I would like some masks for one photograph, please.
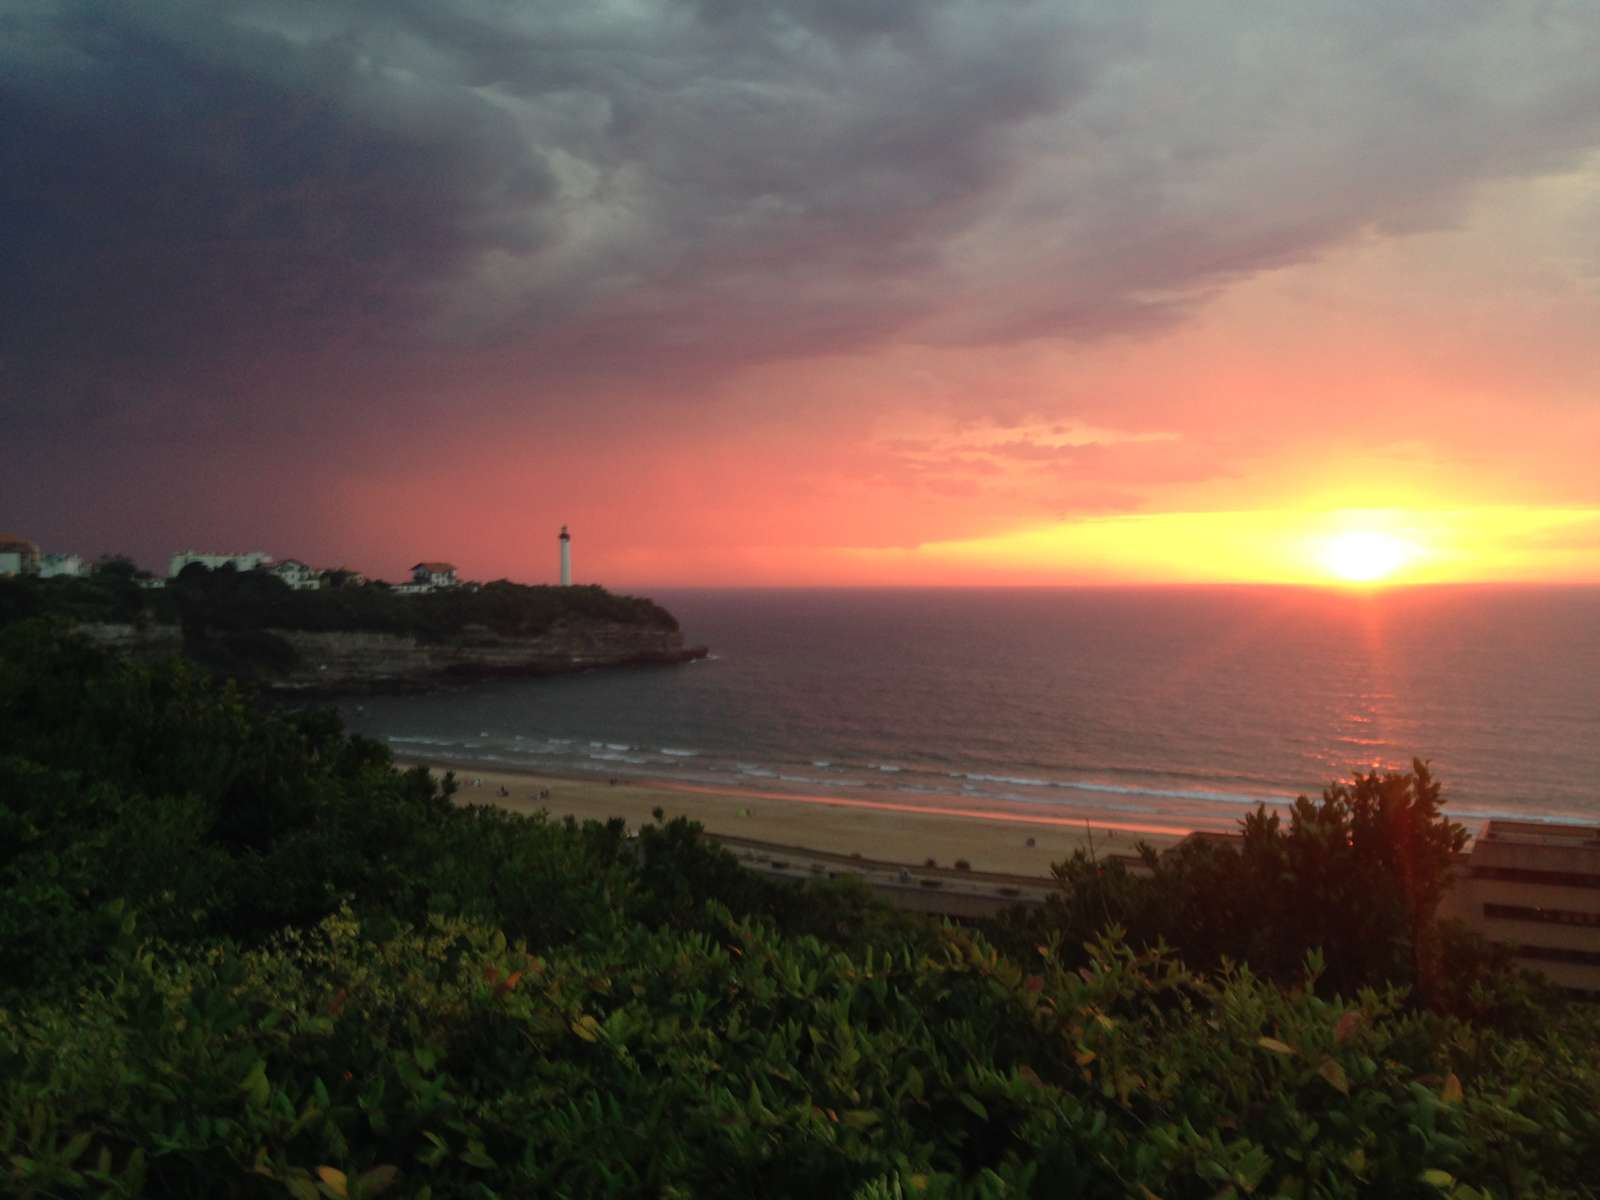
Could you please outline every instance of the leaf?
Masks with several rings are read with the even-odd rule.
[[[348,1179],[345,1173],[333,1167],[324,1165],[316,1168],[316,1173],[322,1183],[324,1190],[338,1197],[344,1197],[348,1195]]]
[[[392,1164],[383,1164],[371,1168],[358,1177],[356,1184],[358,1194],[363,1197],[375,1196],[393,1186],[400,1176],[399,1168]]]
[[[1342,1044],[1357,1030],[1362,1022],[1362,1014],[1354,1009],[1342,1013],[1335,1026],[1335,1036],[1336,1042]]]
[[[572,1023],[571,1027],[574,1034],[584,1041],[591,1042],[597,1041],[600,1035],[600,1024],[592,1015],[585,1014]]]
[[[1349,1095],[1349,1086],[1347,1076],[1341,1064],[1332,1058],[1324,1060],[1318,1068],[1317,1074],[1337,1091],[1344,1095]]]
[[[971,1112],[982,1119],[988,1120],[988,1111],[979,1099],[969,1093],[962,1092],[957,1095],[958,1101]]]
[[[1441,1101],[1446,1104],[1461,1104],[1464,1098],[1463,1088],[1459,1079],[1455,1073],[1451,1072],[1447,1076],[1444,1082],[1441,1093]]]
[[[270,1096],[270,1085],[266,1075],[266,1061],[258,1059],[241,1082],[240,1087],[246,1094],[252,1107],[260,1108],[265,1106]]]
[[[919,1101],[923,1099],[925,1086],[924,1079],[919,1070],[915,1066],[907,1068],[906,1079],[906,1087],[911,1096]]]
[[[927,1190],[929,1182],[929,1177],[925,1174],[919,1173],[910,1175],[907,1181],[910,1191],[915,1192],[923,1192]]]
[[[1094,1062],[1097,1056],[1094,1051],[1087,1049],[1081,1049],[1075,1055],[1075,1061],[1080,1066],[1086,1066]]]
[[[1286,1055],[1295,1055],[1294,1048],[1279,1040],[1271,1037],[1261,1036],[1257,1042],[1258,1046],[1274,1053]]]
[[[1453,1176],[1447,1172],[1436,1168],[1424,1170],[1419,1176],[1420,1181],[1440,1189],[1445,1189],[1451,1187],[1455,1181]]]
[[[840,1123],[855,1128],[864,1128],[878,1123],[880,1119],[878,1114],[870,1110],[855,1109],[845,1111],[839,1114]]]

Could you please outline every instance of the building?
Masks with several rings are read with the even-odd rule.
[[[0,534],[0,576],[9,575],[29,575],[38,573],[40,562],[38,546],[30,540],[12,535]]]
[[[567,526],[563,524],[558,538],[559,546],[559,577],[560,585],[564,587],[571,585],[571,553],[570,549],[571,539]]]
[[[1555,984],[1574,991],[1600,992],[1600,826],[1490,819],[1457,869],[1455,883],[1441,906],[1440,916],[1456,917],[1489,940],[1512,948],[1519,964],[1543,974]]]
[[[453,587],[457,585],[456,568],[452,563],[434,561],[436,562],[419,562],[411,568],[413,585],[424,585],[428,590]]]
[[[294,590],[314,590],[322,586],[322,573],[302,561],[290,558],[280,561],[267,570]]]
[[[45,554],[40,558],[38,574],[42,577],[67,576],[73,577],[89,574],[88,567],[78,554]]]
[[[273,562],[272,556],[260,551],[241,553],[211,553],[189,550],[172,555],[170,562],[169,577],[177,577],[186,566],[197,562],[211,570],[216,570],[228,566],[242,572],[264,567]]]

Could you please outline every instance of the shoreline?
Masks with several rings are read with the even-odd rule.
[[[742,788],[640,777],[513,769],[486,770],[483,765],[434,757],[396,755],[396,765],[456,774],[458,803],[485,803],[524,813],[547,812],[551,817],[604,820],[620,816],[632,829],[651,821],[653,808],[699,822],[709,834],[803,852],[853,856],[922,871],[930,859],[943,869],[965,861],[971,871],[1049,881],[1052,866],[1081,848],[1100,856],[1133,855],[1140,840],[1160,850],[1193,830],[1173,823],[1144,823],[1089,808],[1068,817],[1011,806],[974,806],[971,797],[955,796],[886,800],[856,792],[823,795],[779,789]]]

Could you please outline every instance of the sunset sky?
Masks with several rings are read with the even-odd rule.
[[[1600,4],[1530,2],[1237,4],[900,0],[405,0],[122,4],[0,0],[0,528],[56,550],[126,551],[159,570],[175,549],[256,550],[398,578],[417,559],[450,559],[472,578],[552,579],[558,526],[573,527],[576,577],[631,588],[676,584],[953,584],[1349,580],[1382,558],[1391,580],[1600,580]]]

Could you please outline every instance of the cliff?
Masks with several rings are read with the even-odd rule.
[[[427,637],[371,631],[315,631],[291,629],[265,629],[212,635],[200,644],[185,641],[176,625],[135,626],[100,623],[79,626],[95,642],[136,653],[167,654],[181,652],[230,673],[247,675],[271,690],[294,692],[340,692],[424,688],[448,682],[484,678],[546,675],[612,666],[681,663],[706,656],[706,647],[686,647],[677,628],[568,617],[533,635],[504,635],[483,626],[469,626],[445,636]]]

